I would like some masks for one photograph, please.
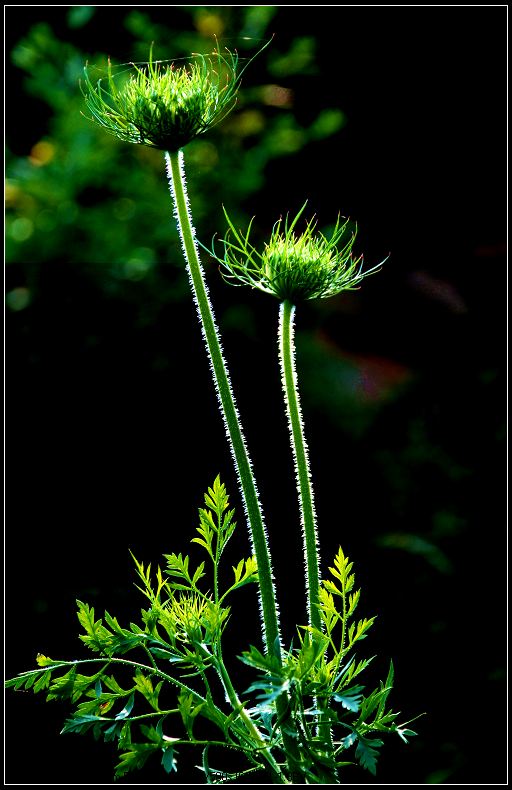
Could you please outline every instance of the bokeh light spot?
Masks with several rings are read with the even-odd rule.
[[[26,308],[30,303],[31,295],[29,289],[25,287],[17,287],[6,293],[6,305],[13,311],[18,312]]]
[[[123,270],[124,278],[135,281],[142,280],[153,267],[155,260],[155,255],[153,250],[147,247],[139,247],[141,248],[136,248],[130,258],[125,262]]]
[[[200,34],[206,37],[219,36],[223,33],[225,25],[220,16],[206,9],[199,9],[196,15],[194,21],[196,28]]]
[[[22,192],[19,186],[12,180],[6,179],[5,186],[5,200],[6,206],[10,206],[16,204]]]
[[[247,110],[233,117],[230,126],[233,131],[240,137],[245,137],[257,134],[263,130],[265,126],[265,119],[263,114],[258,110]]]
[[[12,239],[17,242],[23,242],[30,238],[34,229],[34,224],[29,218],[23,217],[19,217],[13,220],[9,228],[9,233]]]
[[[49,163],[55,157],[55,146],[49,142],[43,140],[35,144],[32,148],[29,157],[30,162],[34,165],[40,167]]]
[[[293,104],[294,95],[292,90],[273,84],[263,85],[261,92],[261,97],[264,105],[284,108],[291,108]]]

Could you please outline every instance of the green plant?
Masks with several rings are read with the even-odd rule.
[[[223,240],[224,256],[218,257],[213,249],[210,254],[220,263],[225,279],[233,284],[247,285],[277,297],[280,301],[278,346],[284,397],[296,470],[300,512],[303,531],[307,586],[307,601],[310,626],[319,629],[321,621],[318,605],[320,577],[316,520],[307,446],[305,439],[295,365],[294,318],[297,303],[308,300],[333,296],[344,290],[353,290],[368,275],[380,269],[381,264],[363,272],[363,257],[354,258],[352,252],[355,236],[354,232],[339,251],[337,245],[345,235],[349,220],[341,224],[339,216],[330,239],[316,231],[317,223],[314,218],[308,221],[301,235],[296,235],[296,227],[305,209],[305,204],[292,221],[279,219],[275,224],[270,239],[260,254],[249,241],[252,220],[245,235],[236,229],[225,211],[229,231]]]
[[[236,526],[225,488],[218,477],[206,494],[194,542],[208,555],[195,567],[188,556],[166,554],[166,567],[155,571],[135,559],[140,589],[149,602],[139,622],[125,627],[107,612],[101,620],[87,604],[78,601],[78,618],[84,632],[79,638],[97,657],[65,662],[38,655],[38,667],[6,682],[8,687],[45,691],[47,700],[69,699],[76,707],[62,731],[80,733],[91,731],[95,737],[116,742],[121,752],[116,777],[142,766],[152,754],[160,754],[166,773],[176,770],[181,748],[202,747],[202,768],[207,782],[216,783],[263,771],[273,783],[336,783],[349,755],[374,774],[382,741],[374,734],[395,732],[404,740],[415,732],[396,722],[398,714],[385,707],[393,682],[393,665],[377,689],[365,695],[365,687],[354,682],[371,661],[357,657],[354,646],[365,637],[374,619],[353,619],[359,600],[351,563],[340,548],[330,570],[331,579],[321,580],[314,500],[294,363],[294,303],[351,289],[378,266],[363,272],[361,259],[352,258],[354,235],[338,250],[348,224],[337,222],[330,240],[316,232],[316,221],[310,220],[299,237],[295,230],[305,206],[291,222],[279,220],[264,251],[259,255],[249,241],[250,228],[244,236],[229,219],[221,262],[225,276],[274,294],[281,300],[279,342],[284,394],[295,461],[306,562],[308,623],[297,628],[297,646],[283,647],[268,537],[259,497],[198,252],[185,181],[183,146],[224,117],[233,107],[240,82],[237,56],[215,52],[210,58],[200,56],[187,67],[162,66],[151,59],[146,68],[137,67],[119,88],[109,63],[106,90],[100,82],[93,86],[86,69],[84,96],[93,120],[122,140],[164,150],[173,202],[187,267],[248,522],[252,554],[235,564],[230,584],[224,581],[222,557]],[[228,625],[232,593],[250,583],[258,584],[264,649],[252,645],[239,657],[256,675],[246,691],[235,688],[231,658],[223,653],[223,636]],[[240,755],[245,762],[237,771],[211,768],[210,751],[222,748]],[[88,676],[78,671],[90,666]]]

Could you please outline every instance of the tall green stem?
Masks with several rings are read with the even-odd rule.
[[[279,355],[284,395],[291,437],[291,441],[295,464],[304,547],[306,571],[308,617],[310,626],[321,630],[321,618],[318,606],[320,577],[319,558],[314,501],[309,464],[307,446],[304,434],[295,366],[294,321],[295,306],[289,300],[284,300],[280,306],[279,329]]]
[[[248,522],[252,545],[258,566],[260,598],[265,643],[268,653],[280,655],[280,635],[276,599],[267,537],[250,460],[247,451],[221,347],[219,336],[200,261],[190,214],[183,164],[183,151],[166,153],[167,170],[179,229],[191,284],[209,356],[216,389],[237,473]]]
[[[190,214],[183,163],[183,151],[166,153],[167,172],[190,280],[208,353],[219,402],[238,477],[248,522],[253,550],[258,566],[259,590],[265,644],[268,653],[282,660],[278,612],[267,537],[250,460],[247,451],[221,347],[219,336],[200,261]],[[295,740],[282,728],[283,743],[293,782],[300,781],[295,767],[301,761]],[[285,693],[276,699],[276,708],[279,719],[286,722],[288,706]]]
[[[309,625],[320,631],[323,626],[319,607],[320,567],[314,500],[307,446],[304,433],[295,363],[294,320],[295,306],[288,300],[284,300],[280,306],[279,329],[279,354],[285,403],[289,424],[296,474],[306,567],[306,591]],[[317,702],[320,713],[318,721],[318,731],[327,746],[327,757],[333,759],[334,749],[326,701],[320,698]],[[334,766],[325,770],[324,780],[326,783],[337,782],[337,772]]]

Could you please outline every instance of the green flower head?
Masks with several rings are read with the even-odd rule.
[[[227,281],[237,285],[247,285],[273,295],[282,300],[294,302],[333,296],[344,290],[355,290],[366,276],[379,270],[382,263],[363,272],[363,256],[354,257],[352,250],[357,232],[352,232],[344,243],[340,244],[347,235],[348,220],[342,223],[339,216],[329,239],[317,230],[316,218],[310,219],[299,236],[294,230],[305,209],[306,203],[291,222],[281,218],[274,225],[270,239],[260,254],[249,241],[253,221],[252,219],[245,235],[236,229],[226,212],[225,213],[229,228],[225,238],[221,240],[224,246],[224,257],[218,257],[213,250],[209,251],[221,265],[221,272]]]
[[[190,63],[182,66],[166,65],[153,61],[151,51],[148,65],[141,67],[132,63],[133,71],[123,84],[118,85],[118,80],[112,73],[112,66],[109,59],[105,88],[100,79],[96,85],[92,85],[86,65],[83,93],[87,107],[91,114],[91,119],[122,140],[172,152],[176,151],[223,119],[235,105],[242,72],[237,74],[238,56],[226,50],[226,57],[216,51],[210,56],[196,55]]]

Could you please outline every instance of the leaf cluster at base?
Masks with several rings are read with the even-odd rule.
[[[80,639],[94,657],[70,661],[57,661],[39,654],[36,667],[6,682],[8,688],[45,692],[47,701],[66,700],[74,707],[61,732],[91,735],[116,744],[120,754],[115,770],[116,779],[143,767],[150,757],[159,756],[165,773],[178,771],[180,751],[194,747],[202,751],[201,767],[207,783],[223,783],[262,771],[276,783],[288,783],[290,767],[307,784],[337,782],[338,769],[355,761],[374,775],[384,733],[397,733],[404,741],[415,732],[396,722],[398,714],[386,708],[394,677],[393,664],[381,685],[367,695],[359,677],[373,659],[358,659],[354,645],[364,639],[375,618],[352,620],[360,597],[355,589],[351,563],[340,549],[330,570],[331,579],[322,582],[319,605],[323,630],[300,627],[297,646],[283,652],[282,661],[252,646],[239,657],[257,674],[245,693],[236,692],[222,653],[222,637],[229,619],[228,595],[245,585],[258,580],[255,558],[242,559],[232,567],[231,582],[221,591],[218,572],[223,552],[236,527],[225,489],[218,477],[205,496],[205,507],[200,509],[197,536],[191,539],[207,553],[207,560],[193,566],[189,556],[167,554],[165,571],[135,560],[138,587],[150,604],[141,610],[141,622],[123,626],[107,612],[99,619],[91,606],[78,600],[78,618],[82,631]],[[239,752],[247,766],[236,773],[211,767],[209,760],[210,749]],[[292,758],[285,748],[286,737],[299,747]],[[197,720],[207,723],[207,735],[198,731]],[[210,588],[204,589],[204,580],[210,579]]]

